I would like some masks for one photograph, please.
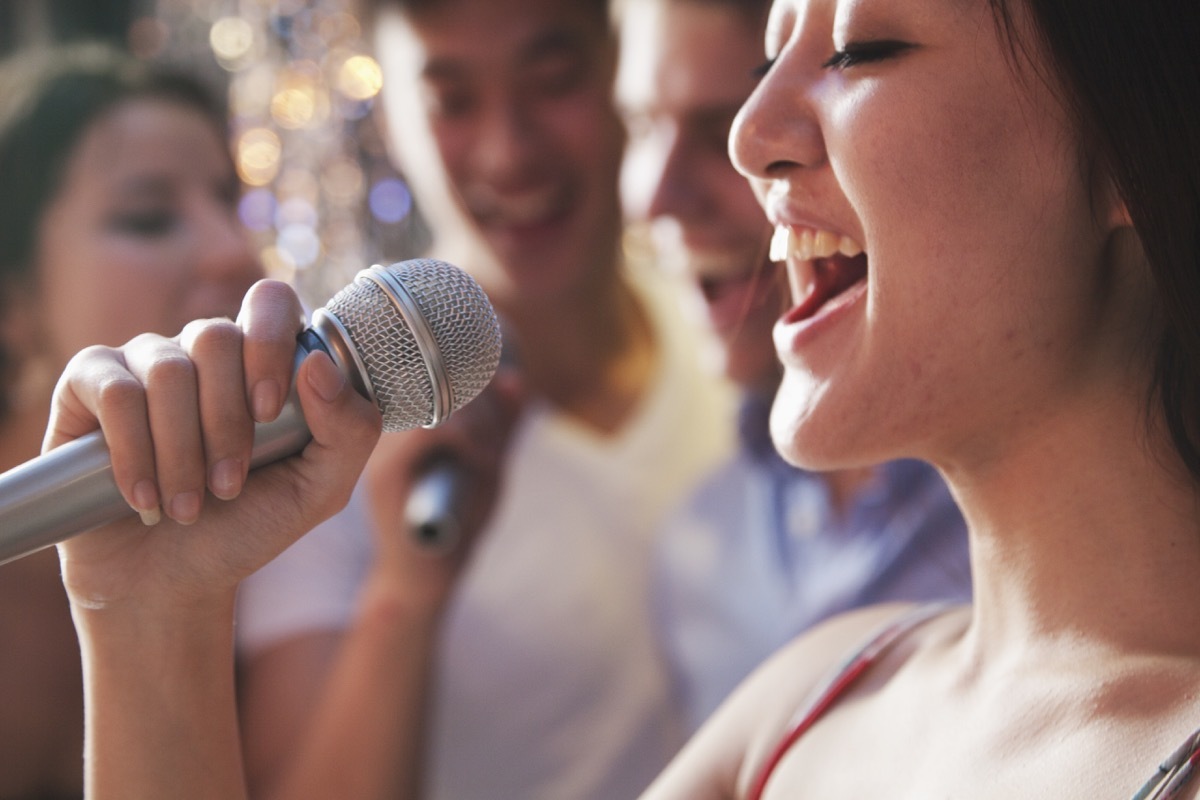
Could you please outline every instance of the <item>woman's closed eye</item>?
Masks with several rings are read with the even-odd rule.
[[[178,215],[168,211],[141,211],[114,214],[109,221],[109,226],[114,230],[125,233],[146,237],[158,237],[170,233],[178,223]]]
[[[880,62],[913,48],[912,44],[896,40],[877,40],[873,41],[851,42],[834,51],[833,55],[822,64],[822,68],[841,70],[864,64]]]

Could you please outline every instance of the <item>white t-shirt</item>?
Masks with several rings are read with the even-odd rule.
[[[664,518],[706,471],[733,450],[735,413],[733,392],[700,365],[699,350],[664,277],[645,275],[638,281],[662,346],[660,373],[635,416],[616,437],[598,437],[544,406],[533,405],[522,420],[506,467],[504,495],[447,612],[431,714],[431,759],[426,770],[431,800],[611,800],[636,796],[662,768],[684,740],[661,652],[653,637],[649,587],[651,551]],[[369,556],[338,554],[346,542],[369,551],[369,536],[358,534],[333,547],[311,543],[312,533],[247,582],[241,597],[240,644],[253,649],[301,631],[289,607],[295,598],[318,625],[349,624],[355,587],[342,585],[351,570],[329,564],[335,557],[364,571]]]

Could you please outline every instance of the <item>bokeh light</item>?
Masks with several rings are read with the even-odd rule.
[[[275,226],[281,230],[294,225],[300,225],[311,228],[316,227],[318,222],[318,216],[317,211],[309,201],[301,197],[294,197],[286,200],[278,205],[275,216]]]
[[[376,96],[382,88],[383,76],[379,65],[372,57],[365,55],[355,55],[345,60],[339,70],[337,86],[343,95],[354,100],[367,100]]]
[[[369,191],[368,204],[372,215],[381,222],[389,224],[395,224],[405,219],[411,211],[413,202],[411,194],[406,183],[397,178],[386,178],[376,182]]]
[[[287,225],[280,230],[277,240],[277,247],[298,270],[304,270],[312,266],[318,259],[321,253],[321,240],[314,228],[302,223],[293,223]]]
[[[236,164],[239,174],[243,181],[251,186],[262,186],[271,182],[278,173],[282,151],[282,144],[277,134],[269,129],[258,127],[246,131],[239,137],[236,148]]]
[[[254,29],[247,20],[237,17],[222,17],[213,24],[210,30],[209,39],[214,55],[223,66],[235,66],[250,53],[254,44]]]
[[[282,128],[294,130],[311,127],[327,120],[330,114],[330,105],[327,89],[320,84],[318,68],[310,62],[299,62],[280,73],[276,81],[276,89],[270,104],[271,116]]]
[[[274,194],[270,190],[263,188],[256,188],[247,191],[242,197],[238,206],[239,218],[248,229],[255,232],[264,232],[273,230],[277,205]]]

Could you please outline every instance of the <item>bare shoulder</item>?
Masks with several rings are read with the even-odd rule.
[[[642,800],[721,800],[742,796],[806,697],[850,654],[862,646],[884,626],[916,607],[911,604],[896,603],[869,607],[840,615],[813,627],[771,656],[738,687],[686,746],[645,795]]]
[[[889,603],[852,611],[832,618],[793,640],[759,668],[727,702],[745,729],[738,767],[736,796],[742,796],[756,777],[796,716],[819,688],[855,654],[891,624],[917,610],[919,606],[908,603]]]

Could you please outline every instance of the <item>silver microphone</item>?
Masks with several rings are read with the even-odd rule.
[[[491,379],[499,363],[502,336],[495,312],[481,287],[461,269],[429,258],[364,269],[322,308],[313,313],[311,325],[298,336],[295,368],[315,348],[326,352],[359,393],[373,401],[381,412],[385,432],[435,425],[479,394]],[[132,513],[114,482],[108,448],[98,430],[0,474],[0,565]],[[251,469],[299,452],[311,439],[294,387],[278,418],[267,424],[256,424]]]

